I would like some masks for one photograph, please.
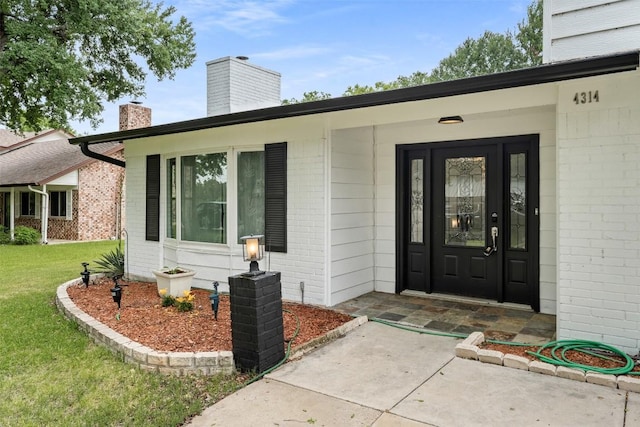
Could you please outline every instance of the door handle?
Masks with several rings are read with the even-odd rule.
[[[489,256],[498,250],[497,244],[496,240],[498,236],[498,228],[497,226],[493,226],[492,228],[491,226],[491,238],[492,246],[490,246],[486,247],[484,251],[484,255],[488,257]]]

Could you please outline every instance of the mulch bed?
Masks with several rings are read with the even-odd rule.
[[[192,312],[178,312],[175,307],[162,307],[156,283],[120,281],[122,288],[121,308],[117,317],[118,309],[111,296],[110,290],[113,286],[113,281],[106,279],[99,279],[86,288],[83,284],[67,287],[67,293],[78,308],[119,333],[139,343],[158,351],[189,352],[232,351],[231,321],[228,295],[220,295],[220,301],[217,321],[215,321],[209,298],[210,290],[191,289],[195,296],[195,306]],[[351,316],[324,308],[283,301],[283,308],[295,314],[283,312],[284,332],[285,341],[291,339],[294,335],[297,326],[296,315],[300,322],[300,329],[293,343],[293,347],[301,345],[319,337],[353,319]]]

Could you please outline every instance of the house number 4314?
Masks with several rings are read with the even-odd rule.
[[[573,98],[574,104],[583,104],[595,102],[599,102],[599,90],[594,91],[580,92],[576,92]]]

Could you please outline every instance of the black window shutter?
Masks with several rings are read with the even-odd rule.
[[[159,241],[160,203],[160,155],[148,155],[146,161],[146,229],[145,238],[149,241]]]
[[[283,143],[265,144],[265,243],[267,251],[280,252],[287,252],[287,142]]]

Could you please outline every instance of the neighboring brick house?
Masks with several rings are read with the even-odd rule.
[[[59,131],[52,131],[18,141],[0,152],[0,225],[12,231],[18,226],[28,226],[41,231],[43,244],[50,239],[71,240],[94,240],[119,238],[124,225],[124,168],[113,164],[86,157],[79,148],[68,143],[69,135]],[[120,106],[120,130],[151,125],[151,112],[148,108],[133,104]],[[118,160],[124,161],[124,146],[117,141],[92,147],[91,151]]]

